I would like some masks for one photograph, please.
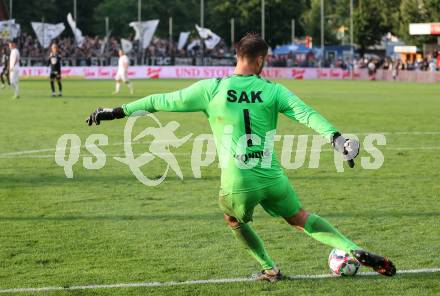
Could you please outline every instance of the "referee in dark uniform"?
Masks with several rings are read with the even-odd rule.
[[[50,82],[52,93],[52,97],[56,97],[55,88],[55,79],[57,82],[59,91],[58,96],[62,96],[61,70],[61,57],[59,53],[58,52],[58,46],[55,42],[51,47],[51,52],[49,56],[48,63],[48,64],[50,68]]]

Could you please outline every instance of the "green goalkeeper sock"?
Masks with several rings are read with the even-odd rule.
[[[270,269],[276,266],[273,261],[266,252],[263,241],[261,239],[250,225],[245,223],[241,223],[235,228],[231,228],[235,236],[238,240],[244,244],[250,254],[259,262],[263,269]]]
[[[356,244],[347,238],[343,235],[327,221],[319,216],[314,214],[310,214],[307,219],[304,228],[305,233],[306,233],[313,238],[323,243],[338,249],[344,250],[344,251],[349,253],[351,250],[355,250],[360,249]]]

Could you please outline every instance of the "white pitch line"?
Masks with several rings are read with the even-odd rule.
[[[358,133],[349,133],[347,134],[366,135],[372,134],[395,135],[440,135],[440,131],[415,131],[411,132],[374,132],[364,133],[366,132]],[[58,148],[46,148],[42,149],[28,150],[20,151],[16,151],[10,152],[0,153],[0,158],[6,156],[10,156],[27,154],[31,154],[52,151],[56,151]],[[142,142],[132,142],[131,145],[140,144],[151,144],[151,141],[146,141]],[[106,145],[104,146],[115,146],[124,145],[124,142],[119,142]],[[304,135],[294,135],[297,136],[313,136],[317,134],[306,134]],[[79,147],[84,149],[87,145],[83,145]],[[167,141],[155,141],[155,143],[162,142],[169,142]],[[195,139],[191,139],[187,141],[189,142]],[[73,148],[78,148],[76,147],[70,147]]]
[[[87,289],[112,289],[125,288],[148,287],[164,287],[171,286],[192,285],[215,284],[219,284],[243,282],[250,282],[255,280],[251,278],[227,278],[223,279],[192,280],[179,282],[175,281],[165,282],[148,282],[126,283],[113,284],[91,285],[83,285],[63,287],[57,287],[55,286],[51,287],[29,288],[18,288],[0,289],[0,293],[6,294],[7,293],[45,292],[56,291],[86,290]],[[319,275],[290,275],[285,277],[291,280],[325,279],[337,277],[331,274],[321,274]],[[396,273],[398,274],[411,274],[434,273],[440,272],[440,268],[432,268],[428,269],[401,270]],[[359,276],[376,276],[380,274],[373,272],[363,272],[356,275]]]

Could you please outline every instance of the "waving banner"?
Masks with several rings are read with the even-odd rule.
[[[36,35],[39,42],[43,47],[43,48],[47,48],[49,46],[53,39],[57,37],[64,31],[65,27],[63,23],[54,24],[38,22],[31,22],[32,27],[35,32]]]
[[[221,38],[221,37],[211,31],[210,29],[206,28],[198,27],[200,26],[196,25],[196,28],[199,34],[199,35],[204,41],[206,48],[211,49],[212,49],[220,42]]]
[[[7,40],[17,38],[20,33],[20,25],[15,23],[15,19],[11,19],[11,20],[4,21],[0,21],[0,39]]]
[[[159,21],[159,20],[155,19],[157,20],[153,20],[142,22],[132,22],[128,25],[131,27],[135,30],[135,40],[140,40],[141,42],[142,48],[147,48],[150,44],[158,25]]]
[[[83,43],[85,38],[83,36],[81,30],[77,28],[76,23],[71,14],[70,12],[67,16],[67,20],[74,34],[77,47],[81,47]]]
[[[188,40],[190,33],[191,32],[181,32],[179,36],[178,45],[177,49],[178,48],[180,50],[184,47]]]
[[[187,50],[191,51],[192,50],[196,47],[198,47],[198,49],[201,45],[201,41],[198,39],[193,40],[187,47]]]
[[[126,39],[121,38],[121,46],[122,48],[125,53],[129,53],[132,50],[133,46],[132,42]]]

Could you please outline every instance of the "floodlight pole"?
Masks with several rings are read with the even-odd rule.
[[[101,53],[101,59],[104,54],[105,54],[106,48],[108,42],[109,32],[109,18],[107,15],[105,18],[105,37],[104,39],[105,43]]]
[[[73,3],[74,8],[73,6],[73,12],[74,16],[73,16],[76,23],[78,22],[77,17],[77,0],[74,0]]]
[[[12,19],[12,15],[13,9],[12,11],[13,0],[10,0],[9,2],[9,6],[10,10],[9,19]]]
[[[169,49],[170,55],[173,55],[173,18],[171,17],[169,17]]]
[[[105,35],[108,36],[109,28],[109,17],[107,17],[109,16],[105,17]]]
[[[235,19],[233,18],[232,17],[230,21],[231,25],[231,49],[234,45],[235,41]]]
[[[204,27],[204,0],[201,0],[200,3],[200,25],[203,29]]]
[[[42,20],[42,33],[43,31],[42,38],[42,46],[44,50],[45,46],[44,48],[45,38],[45,26],[44,24],[45,18],[43,15]]]
[[[291,32],[292,44],[296,43],[295,42],[295,19],[292,19],[291,22]]]
[[[353,11],[353,0],[350,0],[350,39],[351,49],[350,53],[351,61],[351,65],[350,78],[353,79],[354,65],[354,30]]]
[[[141,22],[141,0],[138,0],[138,22]]]
[[[261,36],[264,40],[265,38],[265,0],[262,0],[261,3]]]
[[[172,43],[173,29],[173,18],[171,17],[169,17],[169,40],[170,44]]]
[[[143,30],[144,29],[140,30],[139,42],[139,44],[138,51],[142,53],[141,56],[141,65],[143,64],[144,60],[144,51],[142,47],[143,47]],[[141,11],[142,5],[141,0],[138,0],[138,20],[139,28],[141,29],[142,28],[141,23]]]
[[[74,28],[74,45],[76,49],[77,45],[76,35],[77,21],[77,0],[74,0],[73,3],[73,16],[75,25]],[[75,49],[75,53],[74,55],[76,60],[77,55]]]
[[[203,29],[204,27],[204,0],[200,0],[200,25]],[[204,40],[205,39],[201,38],[201,43],[200,45],[202,50],[202,54],[201,59],[202,57],[202,66],[204,66],[204,61],[205,47]]]
[[[324,65],[324,0],[321,0],[321,61],[320,66],[323,67]]]

